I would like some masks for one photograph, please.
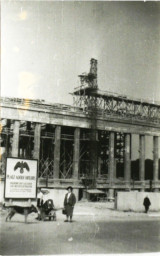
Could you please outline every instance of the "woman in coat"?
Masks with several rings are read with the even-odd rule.
[[[73,189],[70,185],[67,189],[68,191],[69,192],[65,195],[64,202],[64,208],[66,212],[66,218],[65,222],[68,222],[69,220],[70,217],[70,222],[72,222],[72,218],[73,214],[74,206],[76,202],[76,198],[73,192],[72,193]]]

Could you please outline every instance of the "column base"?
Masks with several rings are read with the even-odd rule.
[[[145,191],[145,184],[144,180],[142,181],[141,182],[141,186],[140,191],[143,192]]]
[[[77,179],[76,178],[73,182],[73,184],[75,187],[79,185],[79,180]]]
[[[131,189],[131,185],[130,181],[125,181],[125,189],[126,191],[130,191]]]
[[[114,189],[112,188],[111,187],[108,191],[108,201],[114,201]]]
[[[54,185],[60,185],[60,179],[54,179]]]
[[[154,193],[155,192],[159,192],[159,182],[156,178],[155,180],[153,180],[152,184],[153,188]]]

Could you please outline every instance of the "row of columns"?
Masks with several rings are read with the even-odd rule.
[[[73,162],[73,178],[78,180],[79,170],[79,164],[80,144],[80,128],[75,128],[74,135],[74,143]],[[61,126],[56,126],[55,131],[55,138],[54,157],[54,179],[59,179],[59,175],[60,157],[60,152],[61,132]],[[19,134],[20,122],[16,120],[15,122],[14,120],[13,131],[13,140],[11,153],[12,157],[18,157],[19,139]],[[40,148],[41,125],[42,124],[37,123],[35,124],[34,137],[34,143],[33,158],[39,160]]]
[[[154,136],[153,139],[153,180],[156,181],[158,180],[158,172],[159,158],[158,141],[159,137],[158,136]],[[142,182],[145,178],[145,137],[144,135],[140,135],[140,145],[139,149],[140,157],[140,166],[139,164],[140,170],[140,179]]]
[[[79,170],[79,166],[80,144],[80,128],[75,128],[74,135],[74,141],[73,164],[73,178],[78,180]],[[124,176],[126,183],[129,183],[131,176],[131,155],[130,134],[125,134],[125,140],[124,163]],[[54,159],[54,178],[57,179],[59,178],[60,154],[61,127],[62,126],[56,126],[55,131],[55,136]],[[114,155],[115,139],[115,133],[110,131],[109,142],[109,180],[111,187],[113,183],[115,178],[115,159]],[[140,177],[140,181],[144,182],[145,176],[145,135],[139,135],[139,148],[140,158],[139,165]],[[158,180],[158,164],[159,160],[158,143],[158,136],[154,136],[153,139],[153,180],[156,181]],[[19,134],[20,122],[15,120],[14,124],[13,131],[12,156],[13,157],[18,157],[19,138]],[[41,124],[36,123],[34,133],[34,153],[33,155],[34,159],[39,159],[40,145]]]
[[[126,182],[126,185],[129,184],[131,177],[131,155],[130,134],[125,134],[125,140],[124,159],[124,178]],[[144,182],[145,178],[145,135],[140,135],[139,138],[139,164],[140,180],[142,183],[142,191],[144,190],[144,186],[145,186]],[[115,141],[115,136],[114,132],[110,132],[109,143],[109,178],[111,186],[112,188],[115,175],[114,151]],[[158,136],[154,136],[153,139],[153,181],[158,181],[158,172],[159,160],[158,141]],[[112,194],[113,190],[109,192]]]

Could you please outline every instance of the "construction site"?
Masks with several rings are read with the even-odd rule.
[[[4,182],[5,177],[6,157],[16,157],[25,159],[38,159],[38,187],[59,189],[63,189],[70,185],[73,187],[76,195],[79,200],[84,196],[84,191],[88,190],[93,193],[99,190],[104,192],[109,199],[114,199],[117,191],[130,191],[130,190],[159,192],[160,188],[160,161],[159,148],[160,126],[160,103],[131,98],[125,95],[121,95],[114,93],[101,91],[98,86],[98,81],[97,72],[98,64],[96,59],[91,59],[89,72],[79,75],[80,82],[80,86],[74,88],[72,93],[73,99],[73,105],[55,104],[51,104],[41,100],[35,100],[15,98],[1,98],[1,164],[0,169],[1,181]],[[152,137],[153,145],[153,160],[147,162],[145,156],[145,150],[148,145],[145,142],[146,135]],[[132,145],[133,135],[137,135],[139,140],[139,157],[136,161],[132,161],[131,157],[133,148]]]

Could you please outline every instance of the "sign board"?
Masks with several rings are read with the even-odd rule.
[[[38,161],[36,160],[31,160],[19,158],[7,158],[6,168],[5,185],[5,198],[10,198],[10,199],[14,198],[21,199],[32,199],[36,198],[37,175],[37,165]]]

